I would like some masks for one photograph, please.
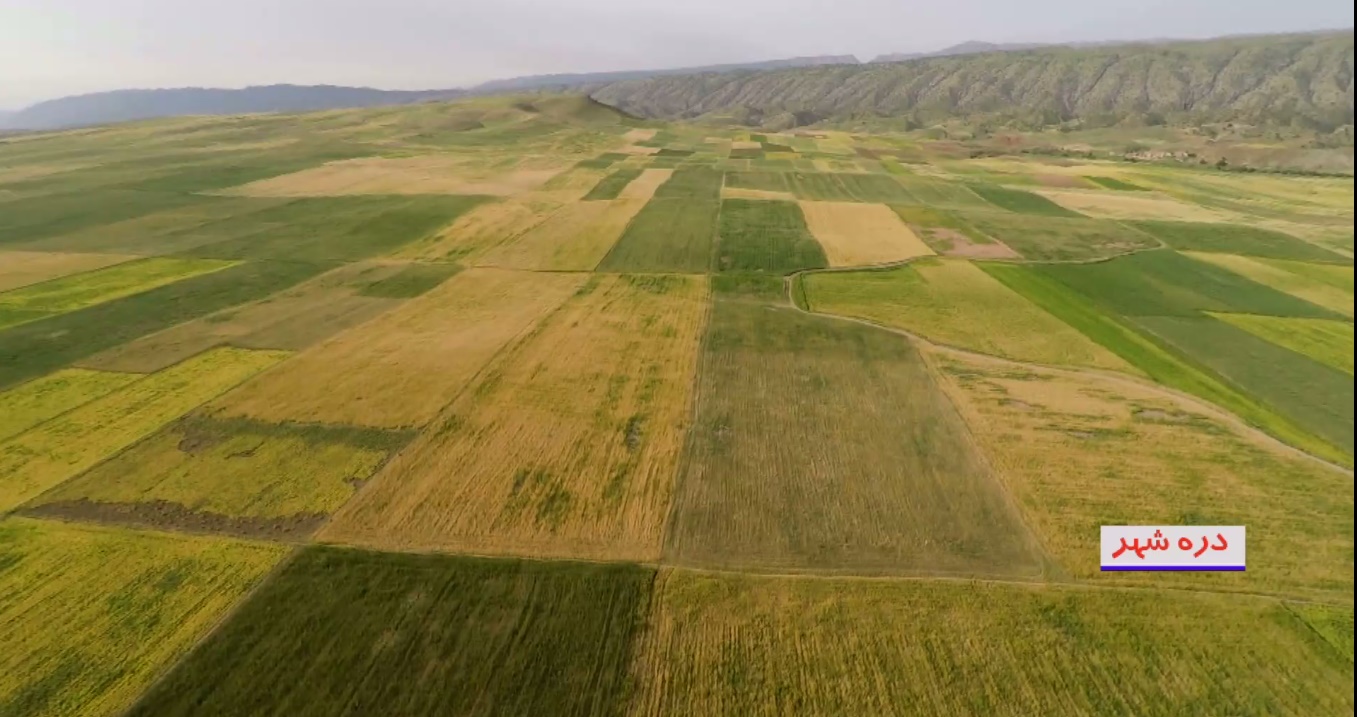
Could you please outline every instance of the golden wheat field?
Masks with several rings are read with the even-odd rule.
[[[494,269],[470,269],[459,274],[436,289],[371,322],[356,327],[302,353],[278,369],[236,389],[213,405],[225,415],[245,416],[265,420],[359,425],[378,428],[398,428],[424,425],[461,391],[501,348],[528,332],[584,282],[584,277],[565,274],[543,275]]]
[[[527,339],[495,363],[448,410],[428,434],[400,456],[323,532],[322,539],[388,548],[433,549],[619,559],[657,558],[674,478],[689,419],[691,391],[706,311],[706,281],[700,277],[611,275],[593,279]]]
[[[831,266],[856,266],[891,263],[935,253],[910,230],[887,205],[842,202],[800,201],[800,206],[805,216],[807,226],[823,247]]]

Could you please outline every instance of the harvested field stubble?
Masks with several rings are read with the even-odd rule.
[[[603,276],[591,281],[532,337],[505,356],[424,435],[385,469],[375,484],[342,511],[322,533],[322,539],[384,548],[457,550],[616,559],[655,559],[659,556],[662,531],[689,416],[690,395],[708,298],[705,279],[677,276]]]
[[[473,261],[474,265],[535,270],[566,271],[592,271],[617,242],[631,221],[643,208],[645,201],[637,199],[617,199],[606,201],[593,201],[571,204],[549,216],[546,220],[509,241],[479,255]]]
[[[449,403],[502,347],[526,333],[580,286],[585,277],[566,274],[538,274],[492,269],[468,269],[433,290],[374,320],[341,334],[296,356],[292,361],[223,397],[216,405],[228,416],[250,417],[273,422],[293,421],[359,425],[377,428],[403,428],[424,425]]]

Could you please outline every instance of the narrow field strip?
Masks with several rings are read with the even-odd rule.
[[[319,535],[323,540],[366,545],[375,548],[643,560],[657,559],[680,453],[686,433],[699,344],[707,308],[706,279],[681,276],[601,276],[589,282],[528,340],[504,356],[423,435],[393,461],[360,497],[345,507]]]
[[[0,442],[54,417],[112,392],[142,377],[136,374],[74,369],[65,369],[0,392]]]
[[[285,352],[220,348],[198,356],[156,374],[152,374],[40,424],[0,444],[0,511],[7,511],[91,467],[207,401],[291,355]]]
[[[473,265],[543,271],[592,271],[619,240],[629,224],[647,203],[642,199],[616,199],[582,202],[568,205],[532,228],[472,259]]]
[[[398,429],[424,425],[449,403],[501,348],[527,332],[585,282],[585,275],[528,273],[494,269],[470,269],[460,273],[437,288],[381,316],[300,353],[284,365],[226,395],[213,405],[226,416],[249,417],[272,422],[295,421]]]
[[[0,293],[0,330],[57,314],[70,312],[152,289],[199,275],[215,272],[233,266],[236,262],[199,259],[152,258],[118,264],[105,268],[52,280]]]
[[[71,275],[100,269],[140,258],[129,254],[47,252],[33,251],[0,251],[0,293],[15,289]]]

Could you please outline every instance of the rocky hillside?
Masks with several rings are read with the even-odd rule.
[[[1294,124],[1325,131],[1353,123],[1354,33],[1341,32],[1083,48],[1051,48],[911,60],[886,64],[842,65],[761,72],[664,77],[613,83],[594,90],[593,97],[637,116],[671,119],[704,117],[726,119],[777,129],[830,120],[888,117],[907,124],[957,116],[993,116],[1043,126],[1077,119],[1097,126],[1129,121],[1181,123],[1211,121],[1235,121],[1256,124]]]

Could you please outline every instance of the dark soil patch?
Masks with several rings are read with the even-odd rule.
[[[134,503],[104,503],[81,499],[55,502],[27,509],[21,512],[29,516],[54,518],[71,521],[106,523],[198,533],[223,534],[242,537],[278,540],[294,540],[308,537],[317,530],[328,516],[323,513],[307,513],[275,518],[235,517],[209,512],[192,510],[180,504],[162,500]]]

